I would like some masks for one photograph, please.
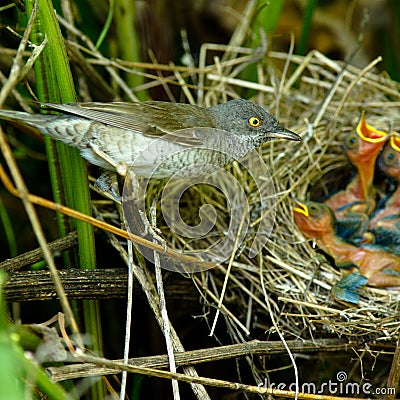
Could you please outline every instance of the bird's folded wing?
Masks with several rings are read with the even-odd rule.
[[[177,108],[180,112],[175,114],[174,111],[176,104],[170,103],[171,112],[167,112],[155,104],[143,103],[138,102],[136,103],[112,102],[114,103],[67,103],[63,104],[47,103],[41,103],[44,107],[68,114],[82,117],[121,129],[125,129],[148,136],[161,138],[179,143],[186,146],[200,145],[203,144],[202,138],[198,137],[188,126],[184,118],[180,115],[183,110]]]

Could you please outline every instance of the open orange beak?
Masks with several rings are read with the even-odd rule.
[[[383,131],[381,131],[373,127],[367,123],[365,117],[364,112],[361,117],[361,119],[357,127],[357,133],[360,137],[363,140],[370,143],[378,143],[383,141],[387,139],[388,137],[387,133]]]
[[[309,216],[309,212],[308,207],[304,204],[296,201],[297,205],[298,206],[293,209],[294,213],[295,212],[302,214],[307,217]]]
[[[390,141],[390,146],[396,151],[400,153],[400,137],[398,136],[391,136]]]

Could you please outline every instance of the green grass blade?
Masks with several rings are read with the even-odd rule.
[[[0,371],[0,378],[1,398],[9,400],[17,400],[29,398],[36,398],[34,395],[34,387],[37,386],[46,396],[49,400],[66,400],[70,398],[61,386],[51,381],[48,375],[44,372],[43,368],[34,361],[26,357],[20,344],[21,338],[24,334],[23,330],[29,331],[20,325],[17,332],[9,322],[7,313],[6,304],[4,297],[3,288],[6,281],[6,275],[0,270],[0,352],[1,356]]]
[[[284,4],[284,0],[272,0],[267,3],[267,5],[265,1],[259,1],[258,10],[255,20],[253,23],[253,29],[255,34],[259,36],[259,28],[263,29],[267,34],[275,32]]]
[[[109,8],[106,21],[100,34],[95,46],[98,50],[106,37],[111,27],[112,22],[114,14],[114,10],[115,6],[114,4],[114,0],[109,0]]]
[[[13,225],[11,221],[7,211],[3,203],[1,196],[0,197],[0,221],[3,227],[4,232],[6,240],[8,244],[9,250],[9,257],[11,258],[16,256],[17,254],[17,243],[16,238],[14,232]]]
[[[318,4],[318,0],[308,0],[305,10],[303,20],[303,25],[299,43],[297,49],[297,54],[304,55],[307,50],[312,24],[312,18],[315,10]]]
[[[48,44],[42,54],[41,58],[35,63],[35,71],[37,79],[37,90],[40,101],[61,102],[71,102],[76,101],[74,86],[64,42],[55,14],[53,5],[50,0],[38,0],[38,14],[36,31],[33,38],[35,42],[42,41],[45,36],[48,40]],[[48,140],[47,147],[52,178],[53,189],[56,201],[64,200],[67,205],[85,214],[91,215],[91,209],[86,166],[78,151],[58,142],[54,144]],[[78,235],[79,251],[77,257],[81,269],[92,269],[96,267],[94,240],[92,227],[86,223],[70,220],[71,228],[76,229]],[[102,344],[100,314],[97,302],[89,300],[83,302],[84,329],[86,333],[90,335],[92,342],[92,349],[98,354],[102,354]],[[105,397],[102,385],[97,384],[92,397],[100,399]],[[26,5],[29,13],[33,6],[33,0],[28,0]],[[65,234],[66,229],[62,227],[61,232]],[[60,165],[58,171],[56,159]]]
[[[115,0],[115,25],[117,37],[119,57],[127,61],[138,61],[141,59],[140,54],[140,46],[134,23],[136,11],[135,10],[136,2],[133,0]],[[128,74],[126,76],[126,81],[130,88],[134,88],[144,83],[144,78],[138,75]],[[147,95],[144,91],[136,94],[139,100],[145,100]]]
[[[251,25],[253,35],[253,39],[248,45],[249,47],[256,48],[261,45],[262,41],[260,30],[269,35],[274,33],[276,29],[284,4],[284,0],[272,0],[268,2],[262,0],[258,0],[257,6]],[[247,67],[240,75],[241,79],[248,81],[256,82],[258,81],[258,77],[256,65],[252,64]],[[247,98],[254,96],[256,92],[253,90],[247,90],[241,95]]]

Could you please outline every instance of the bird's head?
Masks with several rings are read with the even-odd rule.
[[[391,136],[390,140],[384,149],[379,160],[379,166],[382,171],[386,174],[394,178],[398,181],[400,181],[400,136]]]
[[[247,100],[241,99],[236,99],[207,109],[210,111],[211,117],[216,128],[231,132],[244,140],[250,140],[254,142],[254,146],[259,146],[265,142],[274,139],[282,139],[300,141],[302,140],[300,136],[289,130],[280,126],[276,118],[261,107]]]
[[[371,164],[374,165],[376,159],[382,146],[389,137],[386,132],[376,129],[367,123],[364,114],[362,115],[355,132],[350,133],[344,140],[344,148],[346,153],[353,164],[359,169]]]
[[[335,217],[331,209],[327,206],[321,203],[309,201],[304,203],[297,202],[297,206],[293,210],[294,220],[302,233],[309,239],[319,239],[326,235],[334,232]]]

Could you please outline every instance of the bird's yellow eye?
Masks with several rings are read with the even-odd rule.
[[[248,124],[252,127],[259,127],[261,124],[261,120],[259,118],[255,117],[250,117],[248,120]]]

